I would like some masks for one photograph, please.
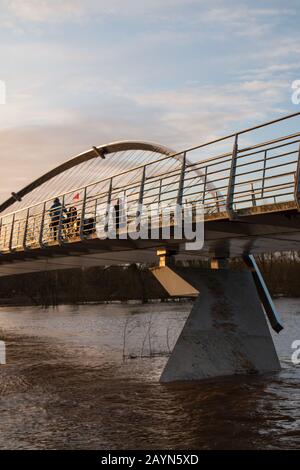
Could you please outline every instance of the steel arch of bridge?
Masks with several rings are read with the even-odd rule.
[[[164,156],[173,158],[181,162],[184,157],[184,153],[177,153],[168,147],[157,143],[142,141],[118,141],[96,147],[95,146],[87,151],[82,153],[59,165],[35,180],[17,192],[13,192],[11,197],[9,198],[0,205],[0,213],[4,211],[17,202],[21,201],[23,197],[27,195],[40,186],[66,171],[92,159],[101,158],[105,159],[106,155],[131,150],[140,150],[152,152]],[[216,192],[216,188],[208,180],[207,184],[212,192]],[[196,169],[197,175],[201,178],[205,178],[204,174],[200,169]],[[190,163],[186,157],[186,164]]]

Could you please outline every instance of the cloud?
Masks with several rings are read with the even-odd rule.
[[[215,137],[219,134],[235,128],[245,122],[251,122],[263,120],[285,102],[286,93],[290,93],[290,83],[283,80],[271,81],[256,81],[226,84],[222,86],[200,86],[186,87],[181,89],[151,93],[133,94],[130,98],[142,107],[149,108],[154,108],[159,118],[160,124],[165,130],[166,134],[178,145],[183,142],[183,135],[186,144],[196,144],[203,140]]]
[[[146,92],[129,91],[121,86],[110,89],[111,99],[100,111],[80,108],[64,113],[64,110],[56,109],[42,125],[21,127],[0,131],[0,152],[9,161],[14,161],[14,165],[9,165],[2,169],[3,182],[1,188],[2,196],[7,195],[9,191],[17,189],[57,164],[95,145],[104,144],[111,141],[132,139],[156,141],[174,148],[178,150],[204,142],[254,123],[262,122],[284,105],[288,84],[283,81],[250,81],[237,84],[233,83],[218,87],[196,85],[170,91]],[[116,101],[117,113],[111,104]]]
[[[224,33],[229,33],[234,36],[239,36],[258,37],[263,36],[270,32],[277,24],[281,22],[283,17],[295,15],[296,11],[292,8],[273,8],[257,7],[252,3],[248,5],[242,5],[238,4],[228,5],[228,3],[224,3],[225,6],[209,7],[202,11],[196,21],[205,25],[209,24],[213,29],[215,35],[216,31],[220,36],[224,36]]]
[[[112,0],[108,2],[103,0],[46,0],[0,0],[2,16],[0,22],[8,31],[2,32],[0,55],[6,58],[0,77],[7,83],[7,104],[0,116],[0,153],[9,165],[2,165],[1,196],[17,189],[52,167],[92,146],[120,139],[141,139],[157,141],[179,150],[287,112],[290,106],[291,81],[300,70],[298,58],[300,53],[298,26],[290,23],[295,7],[290,1],[282,8],[265,8],[258,2],[241,2],[185,0]],[[21,41],[15,34],[23,34]]]
[[[41,23],[81,22],[90,21],[104,17],[123,17],[152,14],[156,15],[166,11],[171,17],[174,8],[192,4],[197,4],[197,0],[165,0],[162,2],[159,0],[144,0],[141,2],[138,0],[108,0],[70,0],[1,0],[0,4],[4,16],[11,21],[14,19],[22,22]]]
[[[58,0],[51,0],[51,3],[47,0],[2,0],[2,10],[8,17],[13,18],[13,17],[21,21],[27,21],[35,23],[59,21],[59,22],[68,20],[75,21],[82,19],[87,16],[85,3],[79,0],[66,0],[62,1]],[[87,1],[86,3],[90,5],[86,5],[91,7],[94,2]]]
[[[131,116],[121,116],[118,120],[117,116],[103,118],[92,116],[79,116],[71,122],[57,125],[31,126],[0,130],[0,152],[2,156],[1,167],[1,177],[0,200],[5,200],[11,192],[18,190],[42,174],[69,159],[93,146],[120,140],[152,140],[163,141],[163,130],[159,131],[157,127],[157,123],[150,118],[144,117],[143,121],[137,118],[133,120]]]
[[[247,69],[242,70],[238,75],[240,80],[272,80],[284,76],[286,81],[287,80],[291,81],[295,74],[295,73],[300,72],[300,62],[290,62],[285,63],[272,63],[269,65]]]

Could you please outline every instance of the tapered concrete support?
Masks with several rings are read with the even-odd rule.
[[[236,272],[228,269],[214,270],[206,270],[195,268],[177,268],[171,268],[188,283],[200,292],[163,372],[161,378],[161,382],[168,382],[182,380],[197,380],[211,377],[244,374],[261,373],[280,370],[280,364],[267,323],[266,318],[250,271]]]

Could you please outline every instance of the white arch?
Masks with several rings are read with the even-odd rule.
[[[128,150],[141,150],[148,151],[171,157],[182,162],[183,157],[183,153],[177,153],[173,150],[163,145],[151,142],[141,141],[129,141],[118,141],[95,147],[93,147],[87,151],[80,154],[67,161],[41,176],[17,192],[13,192],[11,197],[5,201],[0,206],[0,213],[2,212],[12,205],[17,201],[21,201],[23,197],[31,192],[35,189],[56,176],[82,163],[95,158],[105,158],[106,155]],[[206,181],[206,186],[208,190],[216,199],[221,198],[223,199],[223,196],[211,182]],[[195,169],[194,170],[203,181],[204,178],[204,173],[199,169]],[[187,158],[186,160],[187,164],[192,164]]]

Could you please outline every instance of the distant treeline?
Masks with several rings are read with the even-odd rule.
[[[270,254],[260,255],[256,257],[256,260],[267,284],[270,291],[273,296],[300,297],[300,252],[288,252],[290,253]]]
[[[94,267],[83,269],[73,269],[23,274],[0,278],[0,303],[15,305],[41,305],[45,306],[56,305],[63,303],[70,304],[93,302],[139,300],[144,303],[152,299],[166,300],[168,295],[156,280],[147,267],[133,264],[125,267],[113,266],[109,267]],[[292,253],[270,254],[259,255],[256,259],[272,295],[277,296],[281,295],[296,297],[300,296],[300,253]],[[233,268],[238,269],[243,268],[243,262],[234,259],[231,263]],[[202,267],[208,267],[207,262],[202,262]]]
[[[0,303],[15,305],[41,305],[46,306],[57,305],[62,303],[69,304],[92,302],[138,300],[145,303],[150,299],[167,299],[167,294],[149,271],[144,267],[133,264],[125,267],[114,266],[108,267],[94,267],[83,269],[72,269],[23,274],[0,278]]]

